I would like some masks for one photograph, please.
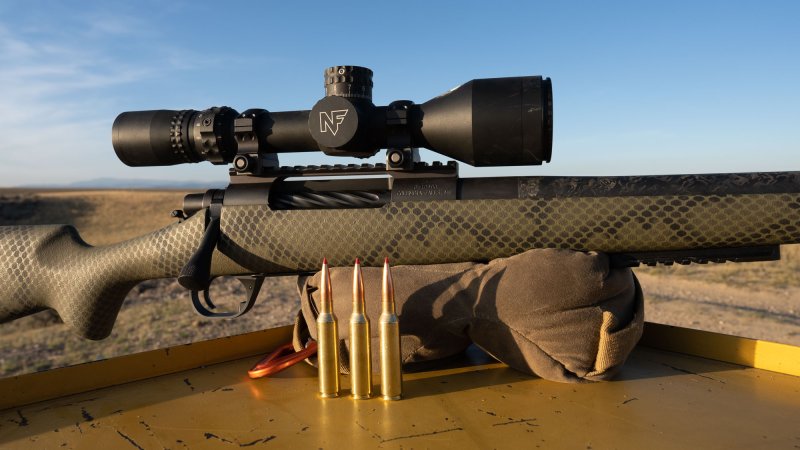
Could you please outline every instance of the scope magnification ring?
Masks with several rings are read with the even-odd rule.
[[[190,149],[188,127],[188,122],[190,119],[191,110],[180,110],[171,118],[170,125],[170,146],[174,155],[181,157],[187,162],[196,162],[200,160],[192,158],[190,154]]]

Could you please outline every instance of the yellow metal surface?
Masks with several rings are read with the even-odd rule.
[[[292,326],[278,328],[156,350],[41,372],[0,379],[0,410],[11,407],[35,402],[153,377],[160,375],[255,355],[262,355],[291,339]]]
[[[796,376],[800,376],[800,347],[777,343],[721,334],[705,331],[689,329],[659,324],[647,323],[640,345],[718,360],[755,368],[777,372]]]
[[[638,346],[616,381],[585,384],[562,384],[527,376],[497,363],[458,360],[449,367],[404,375],[404,400],[389,402],[376,398],[358,402],[347,397],[319,399],[316,370],[302,363],[270,378],[250,380],[245,373],[257,358],[247,358],[0,411],[0,448],[224,448],[228,447],[361,448],[630,448],[634,449],[687,448],[719,449],[738,448],[796,448],[800,443],[800,378],[711,360]],[[349,377],[343,377],[343,394],[349,389]]]

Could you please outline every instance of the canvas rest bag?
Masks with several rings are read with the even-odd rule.
[[[397,311],[400,322],[402,363],[433,360],[458,354],[473,343],[512,368],[550,380],[566,382],[606,380],[619,369],[641,336],[643,327],[643,298],[641,288],[631,270],[626,268],[610,268],[607,254],[549,249],[537,249],[507,258],[493,260],[487,264],[467,263],[392,267]],[[334,313],[338,317],[342,372],[347,372],[348,321],[352,310],[352,268],[331,268]],[[300,281],[301,313],[295,328],[295,348],[299,349],[316,336],[316,313],[319,309],[319,273]],[[367,311],[371,324],[373,367],[378,367],[378,321],[381,311],[381,268],[364,267],[363,272]]]

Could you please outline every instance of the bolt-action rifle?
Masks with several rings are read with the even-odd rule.
[[[0,323],[52,307],[66,323],[84,337],[100,340],[109,334],[126,293],[141,280],[175,277],[190,291],[195,311],[209,317],[236,317],[251,309],[265,276],[314,272],[325,256],[332,266],[349,264],[356,256],[366,265],[379,266],[386,255],[396,264],[423,264],[489,260],[545,247],[608,252],[614,265],[757,261],[779,259],[779,244],[800,243],[800,172],[659,176],[458,178],[457,162],[425,164],[419,160],[417,148],[424,147],[473,166],[538,165],[551,160],[553,122],[551,81],[538,76],[473,80],[422,104],[400,100],[383,107],[372,104],[372,71],[363,67],[339,66],[325,70],[326,95],[309,111],[272,112],[254,108],[241,113],[226,107],[204,110],[126,112],[118,116],[113,127],[113,146],[120,160],[131,166],[169,165],[203,161],[230,165],[229,187],[185,196],[183,210],[172,212],[179,222],[137,239],[103,247],[89,247],[69,225],[0,227]],[[278,164],[278,152],[321,151],[329,155],[367,157],[381,149],[386,149],[386,164],[285,167]],[[207,292],[212,277],[237,274],[249,292],[237,311],[219,312]]]

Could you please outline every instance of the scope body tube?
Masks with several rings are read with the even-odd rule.
[[[630,252],[698,252],[800,243],[800,172],[614,177],[520,177],[460,180],[456,200],[386,200],[376,207],[328,209],[271,209],[265,193],[256,202],[222,206],[219,239],[211,261],[211,276],[250,274],[289,274],[317,272],[324,256],[332,266],[350,265],[353,255],[360,255],[364,265],[380,267],[387,255],[395,265],[483,261],[510,256],[535,248],[552,248],[620,254]],[[135,284],[148,279],[176,277],[198,247],[204,233],[207,212],[201,209],[189,218],[149,234],[121,243],[99,247],[87,245],[72,226],[0,226],[0,321],[10,320],[48,308],[55,309],[66,323],[83,336],[98,339],[108,336],[125,295]]]
[[[319,151],[319,146],[312,136],[308,128],[310,110],[304,110],[302,111],[276,112],[269,112],[265,120],[269,122],[263,125],[263,130],[258,131],[263,134],[263,138],[267,144],[267,148],[274,149],[281,152],[298,152]]]

